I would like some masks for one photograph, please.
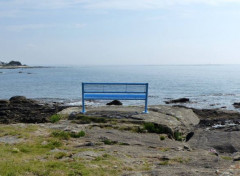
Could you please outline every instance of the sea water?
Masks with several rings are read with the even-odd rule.
[[[0,99],[8,99],[13,96],[20,95],[30,98],[38,99],[48,101],[57,101],[72,104],[80,104],[81,100],[81,82],[136,82],[149,83],[149,104],[153,105],[164,104],[164,101],[185,97],[190,98],[191,102],[183,105],[198,108],[219,108],[224,106],[228,109],[235,109],[232,105],[235,102],[240,102],[240,65],[203,65],[181,66],[175,65],[177,66],[90,66],[68,67],[31,68],[27,69],[0,69]],[[134,104],[145,104],[141,101],[124,101],[125,105]],[[94,102],[91,104],[104,104],[106,101],[100,101],[98,102]]]

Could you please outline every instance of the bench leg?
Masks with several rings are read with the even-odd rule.
[[[82,98],[82,113],[84,114],[86,112],[85,109],[85,105],[84,98]]]
[[[84,83],[82,83],[82,113],[84,114],[86,112],[85,109],[85,105],[84,92]]]
[[[147,114],[148,112],[148,107],[147,109],[148,105],[148,100],[146,98],[145,103],[145,109],[144,113]]]
[[[145,109],[144,113],[146,113],[147,115],[148,111],[148,82],[146,85],[146,91],[145,104]]]

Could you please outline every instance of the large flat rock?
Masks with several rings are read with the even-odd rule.
[[[171,129],[173,132],[176,131],[180,131],[184,133],[186,133],[190,132],[193,128],[195,126],[199,123],[199,119],[197,115],[190,109],[183,108],[179,107],[175,107],[159,105],[157,106],[150,106],[149,108],[149,112],[148,114],[142,113],[142,112],[144,108],[139,106],[107,106],[91,107],[87,107],[87,111],[85,115],[88,116],[92,116],[112,118],[125,119],[130,119],[143,122],[149,122],[160,125],[164,126]],[[59,113],[65,114],[78,113],[80,113],[80,108],[68,108]]]

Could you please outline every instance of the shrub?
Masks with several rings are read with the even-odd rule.
[[[59,121],[61,118],[62,117],[58,114],[55,114],[50,117],[50,121],[51,123],[55,123]]]
[[[104,144],[109,145],[113,145],[119,143],[116,141],[112,141],[108,139],[105,139],[101,142],[104,142]]]
[[[74,132],[70,133],[70,136],[73,138],[77,138],[84,137],[85,136],[85,132],[83,131],[81,131],[77,133],[72,133]]]
[[[156,132],[156,131],[155,127],[153,123],[144,123],[144,127],[148,132],[152,133]]]
[[[164,134],[172,134],[172,133],[171,129],[165,126],[159,124],[155,124],[150,122],[147,122],[143,124],[145,130],[146,130],[151,133]]]
[[[165,136],[160,136],[160,140],[165,140]]]
[[[77,138],[84,137],[86,135],[84,131],[81,131],[77,133],[72,132],[58,131],[54,131],[53,133],[52,131],[52,136],[55,137],[59,138],[60,139],[68,140],[71,136],[73,138]]]
[[[177,131],[175,132],[174,133],[174,138],[178,141],[182,141],[183,139],[182,133],[181,133]]]

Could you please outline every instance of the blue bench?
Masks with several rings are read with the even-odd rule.
[[[148,113],[147,107],[148,105],[148,83],[82,83],[82,113],[85,113],[85,100],[145,100],[145,113]]]

